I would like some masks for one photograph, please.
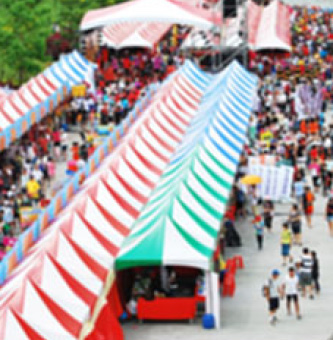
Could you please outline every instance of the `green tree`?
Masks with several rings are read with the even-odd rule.
[[[93,9],[97,9],[116,4],[125,0],[81,0],[77,1],[69,0],[52,0],[56,3],[56,7],[58,12],[58,23],[62,29],[62,34],[71,42],[73,47],[77,46],[79,34],[79,26],[82,19],[86,12]]]
[[[46,53],[46,43],[47,39],[52,33],[53,24],[56,23],[60,26],[62,35],[70,41],[72,49],[76,47],[78,41],[79,31],[79,25],[82,18],[88,10],[109,6],[124,0],[80,0],[76,1],[72,0],[0,0],[0,81],[4,82],[9,81],[17,85],[21,84],[40,72],[47,66],[51,59]]]
[[[0,46],[1,54],[0,61],[4,68],[3,75],[14,82],[20,84],[39,72],[45,67],[45,63],[49,60],[45,53],[45,37],[51,33],[51,19],[52,8],[50,0],[0,0]]]

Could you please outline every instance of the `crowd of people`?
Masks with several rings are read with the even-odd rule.
[[[265,236],[279,228],[282,265],[287,267],[285,275],[282,269],[274,269],[263,287],[263,294],[268,300],[269,320],[272,325],[276,324],[280,300],[285,296],[287,312],[291,315],[291,308],[294,304],[297,319],[302,319],[300,297],[314,299],[315,295],[320,293],[319,279],[320,275],[318,253],[308,245],[304,245],[302,237],[303,217],[309,230],[313,229],[314,202],[320,196],[327,200],[327,208],[323,214],[327,220],[329,235],[333,238],[333,194],[332,190],[333,168],[333,126],[329,112],[333,97],[332,49],[333,45],[333,13],[317,8],[295,7],[292,19],[292,51],[288,53],[263,53],[250,55],[250,69],[258,75],[260,80],[249,128],[248,140],[241,159],[236,184],[233,189],[230,201],[230,207],[224,222],[224,230],[227,246],[241,246],[241,241],[237,231],[235,219],[250,215],[259,252],[263,249]],[[292,193],[290,199],[290,211],[284,223],[278,227],[274,217],[275,204],[271,197],[263,197],[255,184],[245,188],[238,179],[248,173],[250,156],[261,157],[266,156],[273,157],[275,166],[286,165],[293,169]],[[296,256],[298,249],[302,249],[301,257]]]
[[[316,251],[303,244],[302,234],[304,214],[307,227],[313,228],[314,203],[319,194],[327,198],[326,216],[330,235],[333,238],[333,124],[327,114],[333,99],[333,13],[314,8],[295,7],[292,19],[292,49],[290,53],[250,54],[249,68],[259,76],[260,80],[251,118],[247,143],[240,161],[239,169],[229,202],[230,208],[225,217],[223,232],[227,246],[241,246],[242,242],[235,226],[235,217],[244,218],[250,214],[259,252],[264,248],[265,234],[274,232],[277,227],[274,217],[275,204],[271,198],[261,197],[255,184],[244,189],[239,180],[247,173],[249,156],[273,155],[276,165],[282,164],[293,168],[292,201],[288,218],[280,227],[280,238],[282,265],[288,268],[282,283],[280,279],[282,269],[274,269],[263,287],[263,293],[268,301],[271,325],[275,325],[281,297],[286,296],[288,314],[292,314],[290,305],[294,304],[297,319],[301,319],[300,294],[311,299],[320,292],[319,276],[319,262]],[[18,236],[24,229],[20,217],[20,210],[25,207],[34,208],[43,208],[48,205],[50,198],[50,185],[56,174],[56,164],[61,161],[73,160],[83,165],[95,148],[86,135],[96,132],[98,126],[117,125],[131,110],[150,84],[161,82],[183,62],[176,49],[183,37],[179,36],[178,43],[172,44],[173,35],[170,31],[154,51],[136,50],[113,51],[103,47],[97,56],[96,89],[90,89],[85,95],[72,98],[57,110],[53,118],[36,125],[20,140],[0,155],[0,250],[5,250],[4,238]],[[81,142],[74,142],[71,146],[66,131],[70,124],[81,136]],[[303,247],[301,259],[293,257],[293,248]],[[269,132],[269,138],[262,138]]]
[[[13,245],[14,237],[19,235],[27,226],[22,218],[22,209],[41,209],[47,206],[50,200],[49,190],[50,184],[53,180],[56,174],[56,165],[61,156],[61,150],[66,151],[66,140],[61,137],[62,133],[60,127],[50,123],[50,120],[42,120],[44,121],[32,127],[27,134],[13,144],[6,150],[1,153],[0,158],[0,223],[0,238],[1,256],[6,247]],[[11,241],[7,244],[6,239]]]
[[[71,175],[83,166],[93,152],[99,141],[124,119],[133,108],[138,99],[146,95],[146,89],[150,84],[161,82],[183,62],[182,58],[178,56],[177,47],[182,38],[184,30],[180,28],[176,37],[171,29],[164,37],[157,48],[153,50],[138,49],[122,50],[118,51],[102,47],[96,56],[98,68],[95,74],[95,84],[85,84],[84,93],[73,95],[56,108],[52,115],[32,127],[22,138],[0,154],[0,257],[4,256],[6,252],[13,246],[17,238],[32,222],[38,215],[41,209],[45,208],[49,203],[57,189],[61,188],[63,180],[55,179],[57,166],[60,162],[67,162],[67,170],[65,174],[60,174],[62,179],[67,178],[66,174]],[[23,217],[23,212],[27,215],[34,218],[26,221]],[[82,138],[73,137],[76,133]]]

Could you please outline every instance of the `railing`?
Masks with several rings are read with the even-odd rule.
[[[135,120],[147,107],[151,101],[152,96],[157,92],[158,85],[151,85],[147,90],[146,96],[139,100],[136,104],[134,108],[120,124],[111,133],[94,152],[88,160],[84,168],[79,170],[67,184],[57,193],[48,206],[42,212],[37,220],[19,236],[17,241],[11,250],[8,252],[0,263],[0,285],[2,285],[17,265],[22,261],[29,250],[38,240],[43,232],[57,217],[62,210],[69,202],[74,195],[78,193],[84,180],[88,178],[101,163],[105,158],[117,145],[121,139],[127,132],[129,128]]]

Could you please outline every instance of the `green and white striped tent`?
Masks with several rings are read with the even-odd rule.
[[[209,270],[211,266],[211,258],[215,249],[221,221],[224,214],[245,138],[250,114],[253,94],[258,80],[235,61],[223,72],[214,78],[200,105],[198,116],[194,118],[181,143],[161,177],[130,233],[124,242],[116,261],[116,269],[120,270],[136,266],[169,265],[189,266]]]

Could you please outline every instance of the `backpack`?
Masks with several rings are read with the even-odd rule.
[[[244,203],[245,201],[245,195],[243,191],[242,190],[238,190],[237,193],[237,201],[241,203]]]

